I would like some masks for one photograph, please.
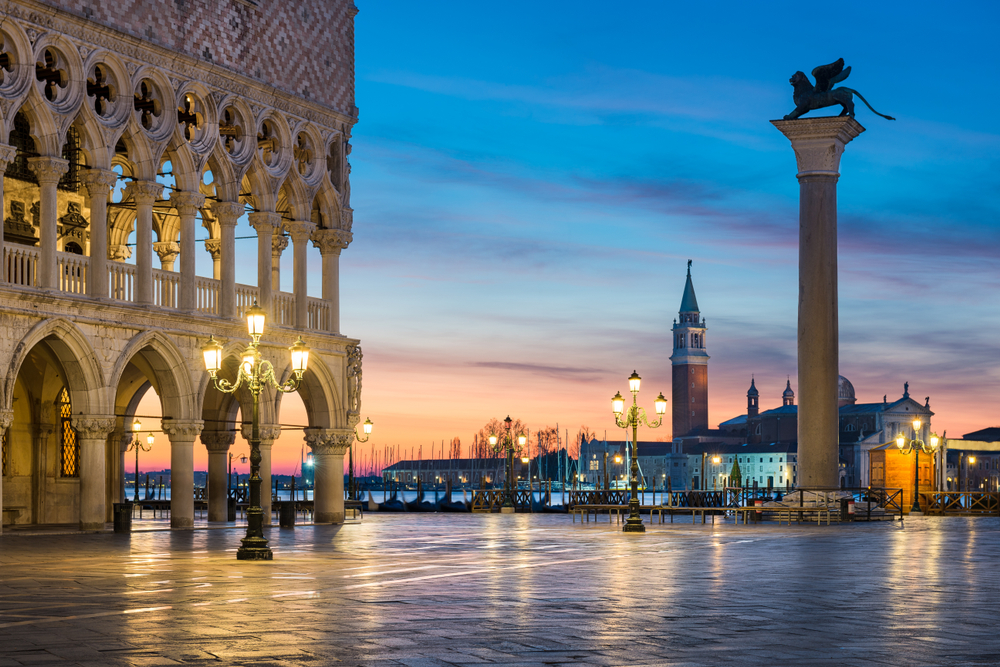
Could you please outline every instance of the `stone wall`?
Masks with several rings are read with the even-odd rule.
[[[354,17],[357,12],[352,0],[42,0],[38,7],[44,6],[102,24],[140,39],[244,75],[286,92],[323,105],[350,116],[356,115],[354,104]]]

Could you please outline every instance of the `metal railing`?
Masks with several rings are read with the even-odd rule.
[[[920,493],[920,505],[927,514],[980,515],[1000,515],[1000,492],[967,491],[965,492],[946,492]]]

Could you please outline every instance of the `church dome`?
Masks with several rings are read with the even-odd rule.
[[[838,406],[853,405],[856,401],[855,390],[851,382],[843,376],[838,376]]]
[[[786,388],[782,394],[783,398],[794,398],[794,392],[790,386],[790,379],[788,379],[786,383]],[[846,381],[842,376],[840,379]],[[841,383],[840,387],[844,386]],[[852,394],[853,396],[853,389]]]

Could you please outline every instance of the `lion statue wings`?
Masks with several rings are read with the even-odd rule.
[[[896,120],[893,117],[877,112],[858,91],[846,87],[834,88],[834,85],[845,80],[851,72],[851,66],[844,68],[844,59],[841,58],[832,63],[816,67],[811,72],[817,84],[812,84],[804,73],[798,70],[789,80],[793,88],[793,100],[796,106],[792,113],[784,116],[785,121],[795,119],[810,111],[839,104],[843,107],[840,116],[855,116],[853,96],[857,95],[873,113],[889,120]]]

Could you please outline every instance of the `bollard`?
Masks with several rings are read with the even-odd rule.
[[[279,511],[279,527],[294,527],[296,518],[295,503],[290,501],[286,501],[281,503]]]
[[[133,503],[128,502],[122,503],[113,503],[113,511],[114,533],[130,533],[132,520],[133,507]]]
[[[762,521],[762,512],[757,510],[754,514],[754,522],[758,522]],[[756,499],[754,502],[755,507],[763,507],[763,499]]]

